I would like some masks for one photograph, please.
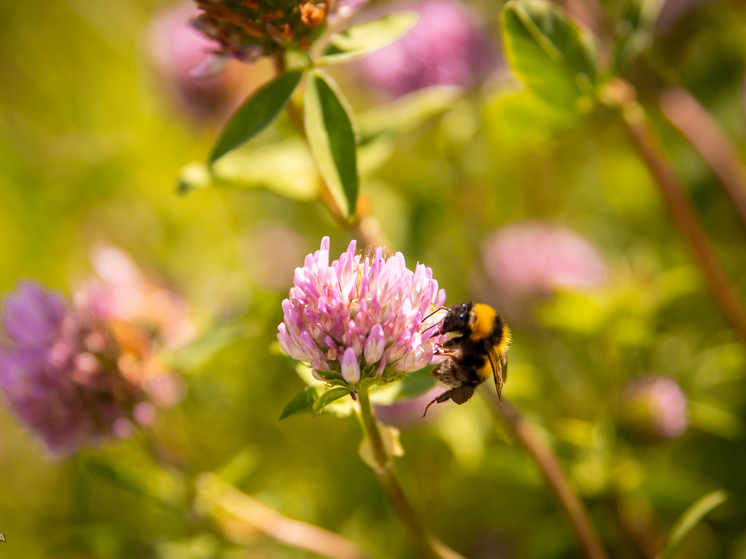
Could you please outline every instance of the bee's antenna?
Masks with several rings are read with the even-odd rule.
[[[423,322],[435,314],[443,310],[447,310],[447,307],[441,306],[431,313],[422,319]],[[439,325],[440,323],[441,322],[436,322],[436,323],[428,327],[421,332],[423,334],[429,330]]]
[[[442,310],[447,310],[447,307],[441,306],[431,313],[422,319],[423,321],[426,320],[438,312],[439,312]]]

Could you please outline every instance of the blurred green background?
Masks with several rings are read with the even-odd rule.
[[[286,515],[329,528],[363,544],[375,557],[418,557],[369,469],[357,456],[361,430],[352,418],[300,416],[276,423],[280,408],[303,386],[291,360],[280,353],[274,339],[294,267],[329,234],[334,254],[342,253],[351,237],[306,190],[291,186],[292,197],[283,196],[271,170],[251,184],[176,194],[182,167],[205,159],[224,117],[191,111],[152,56],[152,20],[171,4],[155,1],[1,0],[0,21],[0,292],[11,292],[19,278],[33,278],[67,294],[74,280],[89,273],[88,252],[101,241],[126,249],[146,272],[168,281],[185,296],[203,333],[234,325],[217,351],[193,352],[181,360],[189,390],[181,406],[160,415],[155,432],[191,473],[216,470],[240,454],[244,465],[234,481],[244,491]],[[447,305],[474,298],[497,304],[506,296],[485,265],[486,241],[508,223],[532,220],[564,226],[585,237],[601,254],[606,279],[591,289],[542,291],[505,312],[514,333],[506,395],[540,426],[587,505],[613,557],[642,557],[633,538],[635,518],[647,521],[662,535],[689,505],[711,489],[727,489],[730,499],[694,530],[679,557],[746,559],[746,444],[746,353],[706,290],[648,172],[619,124],[605,115],[572,121],[525,104],[507,70],[496,61],[490,77],[442,114],[407,128],[362,177],[361,196],[395,250],[403,251],[409,264],[425,262],[448,293]],[[159,472],[135,440],[111,444],[64,461],[51,460],[39,443],[3,408],[0,412],[0,533],[0,556],[17,558],[244,557],[291,558],[311,556],[257,535],[242,548],[222,537],[214,525],[184,510],[192,494],[179,475]],[[405,456],[396,461],[406,491],[435,534],[470,558],[578,558],[572,534],[530,460],[508,440],[480,397],[463,406],[445,405],[427,421],[410,421],[401,429]],[[746,69],[746,9],[737,0],[702,2],[656,33],[650,50],[623,71],[636,86],[731,275],[746,294],[746,233],[716,179],[697,153],[658,113],[656,98],[663,82],[685,86],[706,106],[742,152],[746,136],[742,83]],[[621,389],[630,378],[653,374],[675,378],[688,398],[689,431],[677,439],[645,445],[620,426]],[[358,72],[334,72],[357,114],[390,100],[371,93]],[[273,74],[266,60],[252,67],[231,64],[236,91],[247,92]],[[501,2],[483,1],[470,4],[496,45]],[[260,146],[294,134],[285,118],[251,145]],[[604,1],[609,28],[623,26],[627,5]],[[301,173],[304,169],[281,161],[276,172]]]

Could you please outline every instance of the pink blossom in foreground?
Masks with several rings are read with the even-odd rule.
[[[495,63],[496,56],[486,37],[465,5],[457,0],[425,0],[416,3],[404,2],[396,4],[397,10],[412,10],[420,13],[420,20],[402,39],[362,60],[366,77],[378,88],[393,95],[398,96],[429,86],[442,85],[457,85],[470,88],[483,77]]]
[[[413,271],[408,269],[401,252],[385,258],[382,248],[377,248],[372,257],[356,254],[356,244],[354,240],[340,258],[329,264],[329,237],[324,237],[319,250],[306,257],[304,267],[296,269],[294,283],[288,298],[283,301],[284,321],[278,327],[278,339],[283,350],[293,358],[311,363],[318,379],[321,371],[339,372],[347,383],[356,385],[361,379],[381,376],[384,381],[400,377],[404,373],[421,369],[431,361],[434,349],[433,328],[428,329],[423,320],[445,302],[445,291],[439,289],[430,269],[418,263]]]
[[[676,381],[669,377],[663,376],[648,376],[630,380],[622,389],[621,398],[621,416],[622,424],[635,435],[645,441],[653,442],[665,439],[673,439],[678,438],[685,434],[688,426],[688,402],[686,396]]]

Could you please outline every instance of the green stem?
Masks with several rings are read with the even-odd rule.
[[[424,525],[404,493],[394,470],[391,456],[386,448],[379,425],[374,415],[370,401],[367,388],[360,388],[357,393],[360,410],[360,418],[364,431],[370,442],[375,465],[373,469],[379,480],[391,504],[404,527],[426,557],[433,559],[464,559],[463,557],[436,538]]]
[[[321,186],[320,199],[338,223],[359,240],[370,246],[387,246],[387,240],[376,219],[366,214],[365,209],[358,206],[358,215],[353,222],[349,222],[337,205],[325,181],[320,177]],[[303,140],[307,142],[307,138],[302,110],[291,97],[287,104],[285,110],[293,126]],[[274,59],[275,70],[278,75],[283,73],[287,69],[286,52],[281,48],[275,52]]]

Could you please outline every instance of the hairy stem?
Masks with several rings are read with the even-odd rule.
[[[580,545],[586,559],[609,559],[600,541],[598,535],[582,502],[572,487],[548,444],[542,439],[529,421],[523,417],[511,403],[503,399],[502,406],[496,396],[489,391],[492,408],[516,443],[526,451],[538,467],[548,486],[565,514]]]
[[[433,559],[464,559],[462,556],[441,542],[426,528],[404,493],[393,468],[392,457],[386,448],[379,425],[373,413],[367,389],[362,387],[357,393],[360,410],[360,418],[365,434],[370,442],[375,467],[373,468],[391,504],[404,527],[426,557]]]

